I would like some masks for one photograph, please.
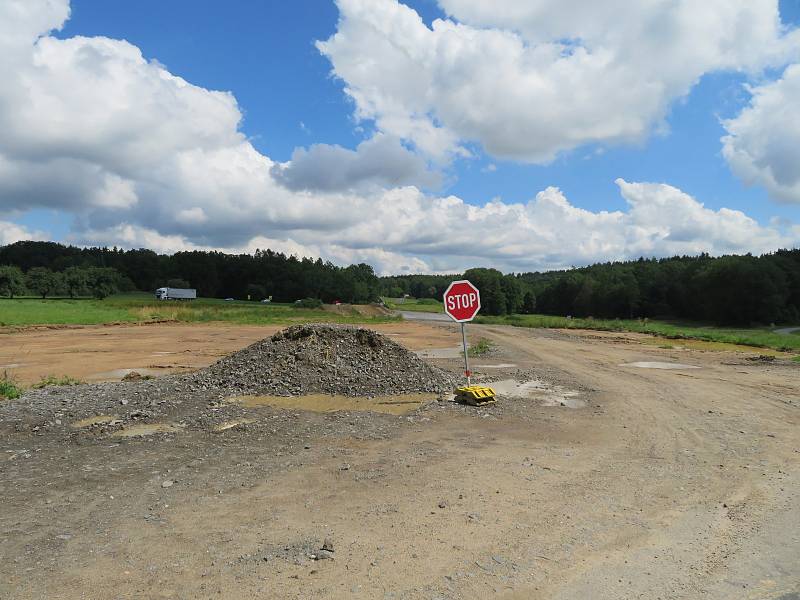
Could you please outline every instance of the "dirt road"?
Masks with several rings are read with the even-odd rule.
[[[366,413],[317,413],[264,407],[252,410],[251,423],[216,434],[200,429],[129,439],[112,439],[80,432],[66,436],[0,426],[3,456],[0,460],[0,598],[463,598],[544,599],[630,598],[797,599],[800,589],[800,369],[795,363],[746,361],[741,353],[661,350],[632,335],[561,332],[472,325],[472,337],[489,337],[499,347],[495,354],[475,361],[475,371],[501,378],[532,369],[543,383],[524,398],[502,400],[492,408],[475,409],[437,402],[406,416]],[[419,347],[451,347],[456,332],[446,325],[417,323],[394,326],[395,340]],[[458,370],[457,357],[434,361]],[[578,403],[552,401],[560,397],[582,400]],[[326,538],[334,552],[320,552]]]

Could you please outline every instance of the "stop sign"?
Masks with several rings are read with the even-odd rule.
[[[467,280],[453,281],[444,293],[444,310],[455,322],[466,322],[474,319],[481,307],[479,290]]]

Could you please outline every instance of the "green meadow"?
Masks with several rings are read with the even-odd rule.
[[[0,327],[17,327],[35,325],[89,325],[98,324],[166,321],[185,322],[227,322],[239,324],[285,324],[297,322],[375,323],[394,321],[393,317],[369,317],[358,314],[355,310],[344,314],[322,309],[298,308],[291,304],[265,304],[243,301],[227,301],[216,299],[199,299],[191,301],[158,301],[148,294],[121,294],[101,300],[86,298],[73,299],[61,298],[49,298],[45,300],[31,298],[13,299],[0,299]]]

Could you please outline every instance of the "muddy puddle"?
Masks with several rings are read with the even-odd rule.
[[[247,408],[257,408],[266,406],[275,408],[324,412],[349,411],[373,412],[397,415],[404,415],[410,413],[425,404],[436,400],[437,395],[432,393],[417,393],[400,395],[368,397],[354,397],[338,395],[314,394],[293,397],[275,396],[241,396],[229,398],[225,401]]]
[[[515,368],[519,365],[512,363],[501,363],[497,364],[487,365],[489,364],[481,365],[475,365],[474,368],[477,369],[498,369]]]
[[[540,399],[542,406],[565,406],[571,408],[582,408],[586,406],[586,402],[581,396],[580,392],[548,384],[539,380],[533,380],[525,382],[520,382],[513,379],[507,379],[488,384],[493,388],[500,399],[504,397],[511,398]]]
[[[625,367],[629,367],[649,369],[672,370],[699,369],[700,367],[686,364],[651,361],[641,361],[622,364],[620,366]]]

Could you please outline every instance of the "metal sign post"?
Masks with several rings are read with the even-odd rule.
[[[454,392],[455,401],[475,406],[483,406],[494,403],[496,399],[495,391],[491,387],[471,384],[471,372],[469,367],[468,350],[466,332],[466,323],[474,319],[481,307],[479,289],[467,280],[453,281],[448,287],[443,296],[444,312],[454,321],[461,325],[465,372],[467,385],[456,388]]]
[[[468,350],[465,330],[466,328],[466,323],[462,321],[461,325],[462,341],[463,343],[464,353],[465,373],[467,381],[467,385],[470,386],[471,384],[471,372],[469,368],[468,355]]]
[[[467,386],[471,385],[471,372],[469,368],[468,351],[465,324],[473,319],[480,309],[480,292],[471,282],[464,280],[459,280],[451,283],[443,295],[444,310],[453,320],[461,324],[461,329],[464,352],[465,375],[467,380]]]

